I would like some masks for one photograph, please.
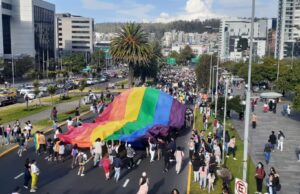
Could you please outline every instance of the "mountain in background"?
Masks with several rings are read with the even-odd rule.
[[[179,31],[183,31],[187,33],[192,33],[196,32],[200,33],[207,32],[213,33],[214,32],[219,32],[220,20],[218,19],[211,19],[203,21],[198,20],[190,21],[176,21],[168,23],[141,23],[146,32],[151,33],[155,33],[157,38],[161,38],[165,32],[174,30]],[[117,32],[116,31],[125,23],[98,23],[96,24],[95,25],[95,31],[101,33]]]

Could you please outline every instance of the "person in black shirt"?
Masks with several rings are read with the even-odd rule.
[[[29,182],[31,178],[31,173],[30,171],[31,167],[30,167],[31,165],[29,159],[27,158],[25,162],[24,177],[24,188],[27,189],[29,188]]]
[[[277,138],[274,131],[273,130],[270,136],[269,135],[270,142],[272,145],[272,151],[274,152],[275,147],[277,142]]]

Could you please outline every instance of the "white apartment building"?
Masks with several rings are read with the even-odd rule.
[[[281,59],[285,58],[300,57],[300,0],[278,0],[278,10],[277,27],[276,38],[275,57]]]
[[[82,17],[80,16],[75,16],[68,13],[61,14],[56,14],[55,22],[56,30],[55,28],[56,38],[56,50],[57,58],[63,54],[73,52],[80,52],[87,53],[91,54],[93,52],[94,38],[94,22],[93,18]]]
[[[55,5],[42,0],[0,0],[1,7],[0,12],[1,17],[0,22],[0,57],[7,59],[16,58],[22,55],[28,55],[35,58],[37,61],[41,61],[42,55],[47,53],[50,58],[54,57],[54,27]]]
[[[242,38],[246,38],[248,41],[248,45],[250,44],[250,40],[251,20],[247,19],[225,19],[220,23],[219,44],[219,52],[221,60],[241,60],[242,53],[238,47],[238,41]],[[254,24],[254,42],[257,42],[255,51],[257,51],[253,54],[262,58],[265,54],[266,42],[267,38],[268,24],[268,19],[258,19]]]

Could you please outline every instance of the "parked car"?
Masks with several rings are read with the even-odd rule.
[[[25,86],[22,88],[18,90],[19,94],[21,95],[25,95],[27,93],[34,91],[34,86],[30,85],[26,85],[28,86]]]
[[[26,99],[27,96],[29,100],[32,100],[36,98],[37,97],[42,97],[44,96],[44,93],[42,92],[39,93],[38,96],[36,96],[34,92],[32,91],[29,92],[24,95],[24,99]]]
[[[6,96],[4,97],[0,97],[0,106],[4,106],[17,103],[17,98],[15,97],[10,96]]]

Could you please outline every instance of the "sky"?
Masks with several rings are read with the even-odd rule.
[[[250,17],[251,13],[251,0],[45,0],[55,4],[57,13],[67,12],[75,15],[79,15],[94,18],[96,23],[105,22],[127,22],[131,21],[142,22],[168,22],[176,20],[188,20],[213,18],[228,17]],[[277,0],[256,0],[256,17],[277,17]]]

